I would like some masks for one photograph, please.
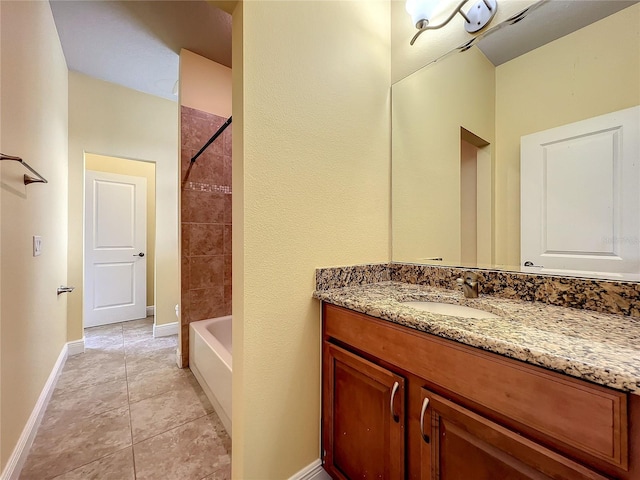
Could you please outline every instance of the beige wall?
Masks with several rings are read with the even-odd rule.
[[[180,105],[192,108],[228,118],[231,114],[232,76],[231,69],[194,53],[183,48],[180,53]]]
[[[244,158],[245,154],[244,143],[244,10],[245,2],[239,1],[232,14],[232,83],[233,87],[232,98],[232,112],[234,116],[235,133],[232,137],[232,192],[236,192],[232,199],[232,317],[232,346],[235,351],[233,358],[232,393],[232,437],[236,440],[232,442],[232,479],[242,479],[250,453],[245,453],[245,436],[252,432],[245,432],[251,418],[245,420],[246,405],[243,399],[245,392],[244,372],[246,363],[244,358],[245,354],[244,341],[245,304],[244,271],[245,267],[244,250],[240,245],[244,238],[245,227],[244,198]],[[258,435],[265,435],[265,430],[261,428]],[[310,426],[317,423],[310,422]]]
[[[145,252],[147,260],[147,283],[147,306],[154,305],[155,238],[156,232],[155,164],[156,163],[131,160],[122,158],[98,155],[87,153],[85,156],[85,166],[86,170],[91,170],[126,175],[142,177],[146,178],[147,206],[147,243]]]
[[[84,152],[156,162],[156,204],[157,212],[156,233],[155,312],[157,325],[176,322],[174,307],[179,302],[178,199],[178,107],[177,103],[88,77],[75,72],[69,72],[69,281],[80,289],[69,303],[69,340],[82,339],[82,266],[84,158]]]
[[[451,56],[441,62],[423,69],[393,86],[392,128],[393,132],[393,177],[392,202],[393,260],[418,263],[426,263],[428,258],[442,257],[445,264],[459,264],[461,251],[460,165],[461,157],[460,150],[461,126],[492,145],[495,137],[494,102],[495,68],[478,49],[471,49],[463,55]],[[473,85],[469,84],[469,78],[473,78]],[[489,201],[485,208],[492,208]],[[486,92],[482,96],[476,92]]]
[[[405,10],[405,0],[391,0],[391,39],[392,83],[397,82],[453,49],[465,43],[476,35],[465,32],[464,20],[458,13],[447,26],[437,30],[427,31],[422,34],[412,47],[409,43],[417,31],[409,15]],[[498,0],[498,12],[487,28],[491,28],[533,4],[538,0]],[[432,25],[440,23],[442,19],[442,14],[433,19]],[[474,2],[472,0],[462,9],[466,12]],[[454,9],[445,10],[445,20],[448,13]],[[458,2],[448,2],[455,6]]]
[[[6,154],[18,155],[43,175],[50,183],[25,186],[20,180],[26,171],[17,164],[3,163],[0,189],[1,205],[1,272],[2,282],[0,367],[1,371],[0,464],[3,470],[66,341],[67,333],[67,302],[75,293],[57,296],[56,288],[67,283],[67,81],[67,68],[48,2],[17,2],[1,1],[0,5],[1,59],[1,151]],[[32,235],[41,235],[43,243],[42,256],[32,257]]]
[[[496,70],[496,209],[496,263],[508,265],[518,265],[520,261],[520,137],[532,133],[640,104],[640,5],[635,5],[500,66]]]
[[[233,330],[234,369],[233,388],[233,478],[242,479],[287,478],[320,457],[320,304],[313,297],[315,267],[389,260],[390,91],[389,3],[385,1],[297,2],[268,2],[246,2],[234,12],[233,103],[234,128],[233,147]]]

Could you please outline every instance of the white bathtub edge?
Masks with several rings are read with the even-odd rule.
[[[232,355],[217,338],[206,327],[211,324],[220,321],[231,322],[231,316],[204,320],[190,323],[189,328],[189,366],[194,375],[214,408],[224,427],[231,437],[232,424],[231,420],[232,404],[231,392],[232,386]]]
[[[224,410],[207,384],[202,375],[197,368],[196,364],[190,360],[189,369],[191,370],[215,410],[230,438],[232,437],[231,420],[225,413]]]

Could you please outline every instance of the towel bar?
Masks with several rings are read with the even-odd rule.
[[[27,169],[32,173],[37,176],[37,178],[30,175],[24,174],[23,179],[25,185],[33,183],[48,183],[48,181],[21,158],[16,156],[7,155],[0,153],[0,160],[7,160],[16,161],[20,163]]]

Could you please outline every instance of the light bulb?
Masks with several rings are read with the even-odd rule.
[[[406,10],[412,18],[412,21],[416,28],[420,28],[419,24],[420,24],[422,20],[427,20],[427,24],[431,18],[437,6],[439,0],[406,0]]]

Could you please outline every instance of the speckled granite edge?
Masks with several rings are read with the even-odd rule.
[[[325,290],[389,281],[391,280],[391,276],[390,264],[367,264],[351,266],[322,268],[316,269],[316,290]]]
[[[511,299],[542,302],[552,305],[590,310],[596,312],[626,315],[640,319],[640,283],[570,277],[555,276],[493,270],[477,269],[480,279],[480,293]],[[316,287],[317,291],[388,281],[394,281],[456,290],[456,278],[469,269],[415,264],[391,263],[326,268],[316,269]]]
[[[625,315],[640,318],[640,283],[543,275],[493,270],[475,270],[479,277],[479,293],[512,299],[543,302],[551,305],[589,310],[604,313]],[[391,280],[412,284],[425,285],[441,288],[455,288],[457,278],[468,269],[423,265],[401,264],[390,264]]]
[[[399,282],[382,282],[377,284],[362,285],[314,292],[314,296],[320,300],[414,329],[532,364],[615,389],[640,394],[640,323],[636,319],[618,315],[596,313],[585,310],[568,309],[536,302],[527,302],[482,295],[479,299],[465,299],[461,292]],[[466,305],[497,314],[499,318],[473,319],[423,312],[401,302],[423,300]]]

